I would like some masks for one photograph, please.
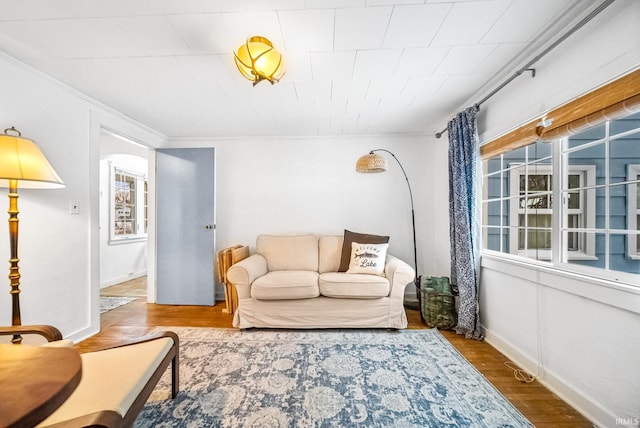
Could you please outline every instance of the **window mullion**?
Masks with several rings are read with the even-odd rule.
[[[604,255],[605,263],[605,270],[610,270],[610,195],[610,121],[605,122],[605,150],[604,154],[605,158],[605,163],[604,167],[605,175],[604,179],[605,183],[605,203],[604,208],[605,214],[604,218],[605,228],[604,234],[605,244],[605,251]]]
[[[566,137],[552,142],[552,173],[555,178],[552,183],[552,193],[554,202],[552,213],[552,249],[551,253],[552,257],[551,261],[553,265],[558,265],[562,260],[566,260],[565,247],[563,244],[566,232],[564,232],[565,225],[563,220],[565,216],[564,209],[566,202],[560,190],[564,188],[565,180],[566,160],[561,151],[566,143]]]
[[[504,183],[505,177],[505,162],[504,157],[500,154],[500,178],[499,187],[500,203],[499,208],[500,218],[499,223],[500,227],[499,232],[499,246],[500,252],[506,252],[506,249],[504,247],[504,237],[505,223],[504,225],[505,219],[504,207],[505,195]],[[507,229],[505,230],[509,230],[509,224],[506,225]]]
[[[528,219],[529,215],[529,201],[528,197],[529,189],[529,176],[530,172],[529,157],[529,147],[525,151],[525,163],[524,172],[525,176],[524,185],[524,220],[523,224],[524,232],[524,240],[523,247],[525,254],[529,254],[529,239],[528,241],[529,233]]]

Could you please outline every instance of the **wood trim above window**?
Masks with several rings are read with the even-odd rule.
[[[541,137],[546,140],[550,140],[564,137],[574,135],[587,129],[603,123],[609,120],[615,120],[640,111],[640,93],[627,99],[595,112],[591,114],[572,121],[560,126],[543,130]]]
[[[481,159],[487,159],[533,143],[538,139],[554,139],[572,135],[589,127],[636,112],[640,111],[640,68],[612,82],[590,92],[549,112],[545,116],[545,121],[551,121],[546,127],[542,125],[540,119],[530,122],[502,136],[488,142],[480,147]]]
[[[497,156],[534,143],[539,137],[537,130],[539,121],[535,121],[522,126],[502,136],[483,144],[480,148],[481,159],[487,159],[492,158]]]

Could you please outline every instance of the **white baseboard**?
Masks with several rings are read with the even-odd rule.
[[[596,402],[581,393],[561,376],[555,372],[543,369],[537,378],[539,382],[588,419],[597,427],[621,426],[619,427],[632,426],[638,427],[635,425],[626,425],[619,420],[619,416],[614,415],[609,411],[601,406]],[[540,371],[536,360],[527,355],[523,354],[519,349],[510,342],[499,335],[483,328],[486,342],[503,354],[510,360],[529,373],[536,375]]]
[[[63,338],[70,340],[75,344],[76,344],[97,334],[100,332],[100,328],[94,328],[88,327],[70,334]]]
[[[148,275],[146,270],[141,272],[133,273],[129,274],[125,276],[111,279],[100,283],[100,289],[102,289],[114,285]]]

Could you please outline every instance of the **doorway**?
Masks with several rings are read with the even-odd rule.
[[[149,156],[152,152],[147,148],[126,138],[102,129],[100,136],[100,188],[99,192],[100,256],[100,315],[135,301],[146,302],[147,293],[148,211],[148,184]]]

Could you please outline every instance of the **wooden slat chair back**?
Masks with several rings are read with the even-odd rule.
[[[248,257],[249,255],[249,246],[236,245],[218,251],[217,256],[217,271],[219,282],[225,286],[225,302],[226,306],[222,313],[234,314],[236,310],[238,301],[236,289],[227,279],[227,270],[234,264]]]

